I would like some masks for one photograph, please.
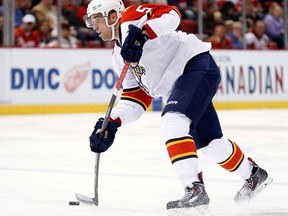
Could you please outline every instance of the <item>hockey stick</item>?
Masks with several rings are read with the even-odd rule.
[[[100,133],[103,132],[106,128],[113,108],[119,91],[120,91],[122,84],[127,72],[130,64],[129,62],[126,62],[123,68],[117,83],[114,91],[110,100],[101,129],[96,133]],[[94,176],[94,198],[91,198],[82,194],[76,193],[76,199],[80,202],[90,205],[94,205],[98,206],[98,185],[99,173],[100,153],[96,153],[95,163]]]

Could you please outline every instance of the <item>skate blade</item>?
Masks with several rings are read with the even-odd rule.
[[[169,212],[168,216],[212,216],[209,211],[208,205],[202,205],[192,208],[180,208],[170,209],[168,210]]]
[[[268,186],[273,182],[273,178],[271,177],[267,177],[267,178],[257,190],[255,193],[254,197],[259,194],[265,189],[268,187],[266,186]]]
[[[254,193],[253,197],[252,197],[248,199],[238,200],[240,201],[236,202],[237,204],[242,206],[247,204],[256,197],[265,189],[273,182],[273,178],[271,177],[267,177],[267,178],[261,185]]]

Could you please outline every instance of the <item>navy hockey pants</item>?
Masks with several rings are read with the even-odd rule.
[[[221,138],[223,135],[217,114],[213,105],[212,100],[218,88],[221,78],[219,69],[209,52],[205,52],[198,55],[189,60],[186,65],[183,73],[177,80],[168,99],[167,104],[164,108],[162,116],[167,112],[179,112],[184,114],[191,119],[190,131],[190,135],[192,135],[196,143],[197,149],[205,147],[214,139]]]

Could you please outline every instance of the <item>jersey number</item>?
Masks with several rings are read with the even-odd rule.
[[[139,7],[135,10],[138,12],[145,13],[149,13],[150,12],[152,8],[144,7],[143,8],[141,4],[140,6],[137,6]]]

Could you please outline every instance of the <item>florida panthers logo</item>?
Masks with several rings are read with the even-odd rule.
[[[142,80],[142,76],[145,76],[146,75],[146,71],[144,67],[138,64],[136,67],[131,67],[130,65],[129,69],[132,74],[133,74],[135,79],[139,85],[142,89],[143,90],[148,94],[149,94],[149,91],[147,87],[143,84]]]

